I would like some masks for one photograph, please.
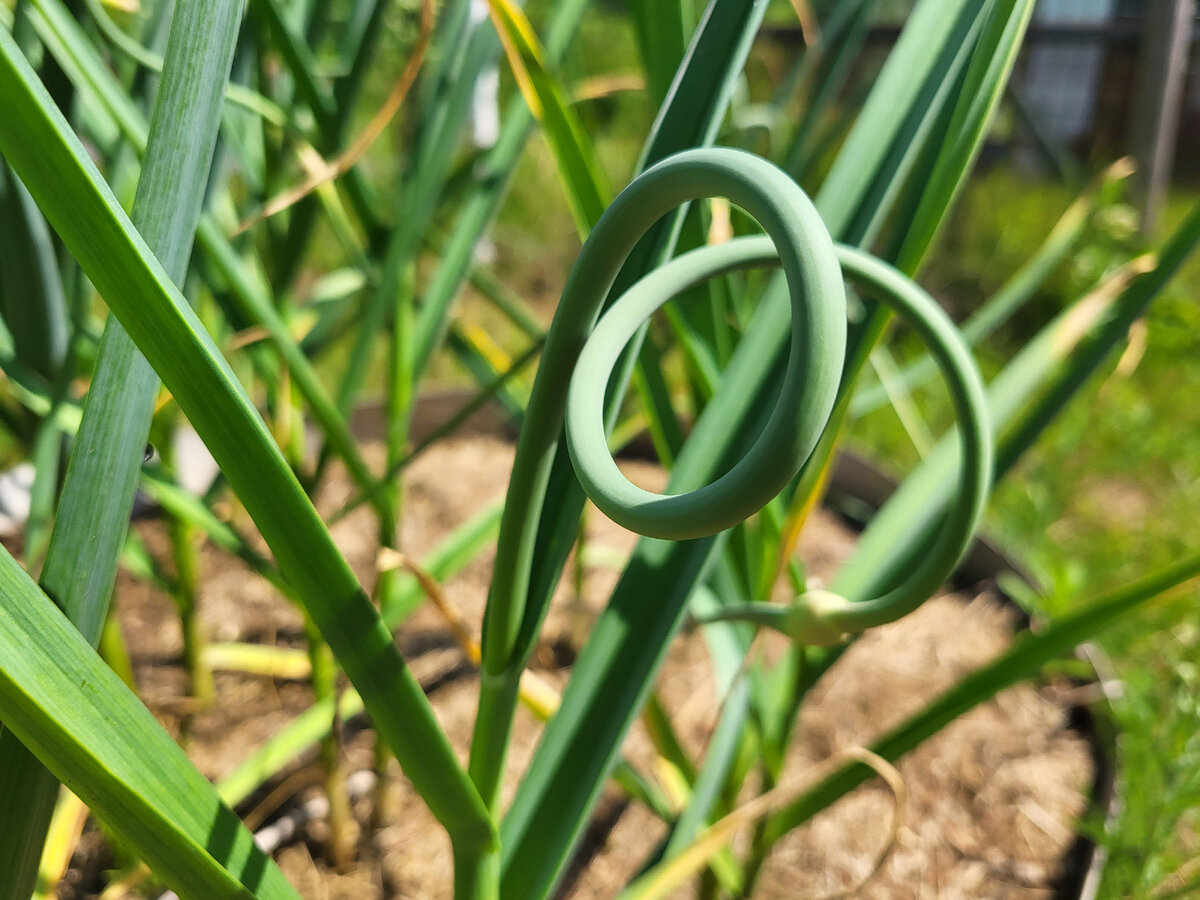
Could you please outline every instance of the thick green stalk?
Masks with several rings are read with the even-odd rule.
[[[337,664],[329,647],[312,621],[306,616],[305,627],[311,671],[310,679],[316,706],[327,708],[329,726],[328,731],[319,742],[318,756],[324,779],[324,787],[329,806],[329,836],[327,845],[330,859],[337,870],[344,873],[353,859],[353,843],[350,837],[352,819],[345,779],[341,769],[342,729],[342,717],[338,702],[337,678],[338,674]]]
[[[183,667],[188,680],[187,692],[196,703],[195,712],[202,711],[212,704],[215,694],[212,672],[204,660],[204,635],[198,607],[198,591],[200,576],[199,530],[189,517],[171,516],[169,523],[169,537],[176,575],[167,588],[178,612],[182,636]],[[179,480],[178,460],[174,451],[172,436],[179,423],[176,409],[172,408],[156,422],[152,434],[158,446],[163,465],[177,484]],[[191,715],[182,722],[182,734],[189,734]]]
[[[99,639],[127,526],[158,384],[156,376],[114,317],[110,317],[82,416],[40,582],[93,647]],[[146,160],[133,206],[134,222],[175,282],[183,279],[201,206],[242,9],[242,0],[207,0],[181,6],[172,24],[165,71],[152,120]],[[0,868],[7,897],[29,896],[57,791],[54,777],[19,747],[10,731],[0,735],[0,753],[7,761],[0,784],[0,808],[24,810],[26,826],[11,840],[0,841]]]
[[[199,552],[196,529],[186,520],[173,519],[170,524],[170,535],[177,576],[173,598],[178,608],[182,631],[184,668],[188,678],[188,691],[200,710],[207,708],[214,700],[215,690],[212,673],[205,661],[203,651],[205,643],[202,624],[199,615],[197,590],[199,582]]]
[[[589,786],[611,766],[614,752],[644,694],[635,684],[649,678],[661,658],[663,645],[680,623],[691,583],[702,574],[716,542],[700,540],[667,547],[654,541],[643,541],[574,668],[560,714],[552,720],[503,824],[505,889],[540,897],[548,890],[579,831],[575,829],[598,794]],[[894,193],[886,184],[911,169],[898,145],[911,138],[919,150],[937,137],[932,128],[909,120],[949,93],[939,85],[958,66],[964,37],[976,31],[979,3],[926,0],[921,5],[923,28],[909,24],[901,41],[906,51],[875,84],[874,92],[885,96],[871,101],[861,115],[851,142],[863,158],[844,160],[840,187],[823,190],[817,206],[837,219],[838,231],[848,229],[857,214],[866,223],[885,216]],[[738,434],[756,427],[757,410],[770,406],[775,395],[770,381],[778,371],[786,306],[771,289],[742,339],[712,402],[702,415],[671,476],[672,490],[695,487],[737,461]],[[541,535],[534,595],[539,603],[555,582],[562,548],[551,527]],[[552,482],[564,498],[572,491],[570,475]],[[534,634],[538,619],[530,619],[522,636]],[[648,584],[659,602],[644,603]],[[557,830],[538,826],[548,820],[562,823]],[[547,517],[556,522],[557,507]]]
[[[709,144],[715,139],[735,83],[767,5],[714,0],[706,9],[643,151],[639,169],[660,161],[681,149]],[[481,695],[480,722],[499,723],[504,727],[473,740],[472,755],[478,758],[477,773],[501,767],[513,710],[511,701],[504,711],[488,708],[489,701],[515,697],[516,683],[525,659],[530,653],[554,587],[569,552],[585,497],[577,482],[565,449],[562,439],[551,468],[537,532],[531,577],[517,646],[503,677],[512,682]],[[431,288],[426,309],[434,309],[434,299],[447,305],[462,280],[450,266],[468,261],[470,249],[486,221],[488,201],[480,192],[478,204],[468,209],[463,226],[453,238],[442,263],[448,277]],[[636,248],[623,265],[617,284],[627,286],[670,254],[682,215],[673,210]],[[695,577],[715,541],[701,541],[689,546],[688,577]],[[432,335],[439,326],[437,315],[430,315],[428,333]],[[618,405],[624,388],[613,392],[612,410]],[[547,44],[551,56],[555,52],[553,32]],[[699,480],[687,484],[694,488],[703,482]],[[530,116],[523,108],[517,114]]]

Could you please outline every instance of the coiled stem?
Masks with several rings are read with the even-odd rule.
[[[754,603],[729,606],[704,621],[733,620],[751,621],[784,632],[798,642],[819,645],[839,643],[846,635],[893,621],[913,611],[946,580],[972,540],[990,490],[993,445],[984,389],[978,369],[962,336],[938,304],[924,290],[893,267],[860,250],[839,244],[836,251],[844,274],[907,321],[928,346],[932,357],[944,376],[956,414],[960,445],[959,483],[954,502],[928,547],[920,554],[921,560],[900,584],[875,599],[853,602],[830,592],[817,590],[804,593],[789,605]]]
[[[987,490],[990,445],[980,376],[953,326],[926,294],[889,266],[849,248],[836,248],[810,200],[784,172],[754,155],[726,148],[682,152],[648,170],[623,191],[596,225],[571,272],[549,333],[522,429],[504,511],[484,629],[481,696],[469,769],[486,802],[495,809],[517,677],[523,664],[517,643],[526,606],[535,537],[550,470],[564,424],[575,470],[588,496],[612,519],[643,535],[670,540],[692,539],[730,528],[757,512],[794,477],[812,451],[834,407],[844,362],[846,327],[843,269],[908,318],[947,364],[946,371],[964,435],[963,491],[930,553],[905,584],[876,601],[851,605],[804,594],[794,606],[763,604],[739,612],[758,621],[764,612],[790,610],[803,640],[824,639],[916,605],[938,585],[956,561],[977,522]],[[791,350],[779,398],[763,433],[745,457],[716,482],[683,495],[657,495],[635,487],[621,475],[607,449],[603,418],[604,393],[612,370],[626,343],[653,311],[678,293],[725,271],[776,265],[784,270],[791,300]],[[592,327],[624,260],[647,229],[668,211],[693,199],[723,195],[754,217],[767,233],[685,253],[640,280]]]
[[[619,354],[636,320],[636,305],[677,284],[679,289],[711,276],[713,258],[729,269],[748,264],[721,246],[688,254],[645,278],[625,297],[634,296],[632,319],[628,303],[616,303],[614,324],[589,341],[596,317],[626,257],[650,226],[673,208],[698,198],[723,194],[761,223],[775,249],[770,255],[757,250],[754,259],[777,258],[788,281],[792,302],[792,352],[780,400],[765,435],[746,460],[720,481],[684,499],[634,496],[629,503],[599,457],[587,455],[593,445],[607,457],[602,422],[585,415],[582,439],[575,428],[574,452],[584,451],[588,483],[604,485],[602,508],[646,534],[679,539],[714,533],[750,515],[784,486],[811,452],[833,406],[843,363],[846,331],[844,290],[833,244],[810,200],[784,172],[757,156],[729,149],[702,149],[683,152],[645,171],[616,198],[589,236],[570,275],[548,335],[518,445],[504,511],[484,631],[482,668],[493,675],[508,668],[524,608],[535,534],[551,465],[563,425],[568,386],[586,344],[593,348],[574,381],[602,395],[608,381],[604,361]],[[575,396],[586,412],[600,407],[602,400],[577,391]],[[730,475],[736,487],[746,484],[755,503],[731,496]],[[699,512],[700,522],[688,523]]]

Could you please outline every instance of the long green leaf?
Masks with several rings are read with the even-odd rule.
[[[568,202],[580,236],[584,238],[598,220],[611,199],[592,146],[574,108],[568,103],[564,89],[547,69],[544,60],[545,54],[523,12],[510,0],[486,0],[512,71],[530,110],[541,124],[555,159],[558,173],[566,191]]]
[[[0,124],[0,146],[66,244],[179,402],[255,521],[279,563],[371,711],[375,724],[423,798],[459,845],[488,845],[495,839],[489,817],[441,731],[424,694],[403,661],[386,629],[224,359],[123,213],[84,151],[6,34],[0,36],[0,88],[5,92],[9,113]]]
[[[129,519],[158,384],[157,376],[115,319],[109,318],[76,438],[40,582],[92,646],[98,643]],[[186,5],[175,17],[147,153],[133,207],[133,221],[174,281],[183,280],[205,191],[224,93],[242,10],[242,0],[210,0]],[[9,897],[23,897],[32,890],[57,788],[54,777],[31,756],[10,745],[16,739],[8,731],[0,735],[0,752],[10,763],[0,771],[0,806],[23,811],[19,836],[0,842],[0,868]]]
[[[860,242],[880,219],[923,145],[922,135],[927,135],[930,124],[946,100],[948,77],[962,64],[965,39],[973,30],[988,0],[929,1],[917,3],[832,167],[815,198],[832,235],[846,242]]]
[[[1033,0],[1000,0],[992,8],[968,67],[950,120],[946,142],[940,146],[932,166],[929,181],[922,186],[915,213],[905,220],[903,244],[896,256],[896,265],[904,272],[914,272],[919,268],[963,182],[963,173],[969,169],[982,145],[993,114],[1002,95],[1033,10]]]
[[[59,375],[66,351],[68,326],[66,304],[49,230],[28,193],[4,163],[0,163],[0,316],[12,337],[17,359],[43,377],[52,380]]]
[[[436,271],[425,294],[415,327],[414,377],[419,379],[430,363],[448,330],[448,316],[451,304],[462,288],[474,263],[473,256],[476,246],[496,214],[509,186],[525,143],[534,126],[534,119],[525,102],[518,95],[505,104],[501,117],[501,130],[496,142],[477,165],[472,189],[460,213]],[[565,0],[557,4],[543,41],[547,63],[553,65],[564,57],[589,0]]]
[[[298,898],[272,861],[259,852],[251,835],[145,707],[5,550],[0,552],[0,718],[53,772],[93,809],[122,840],[127,841],[180,896],[204,900],[215,897]],[[12,818],[13,807],[7,807],[3,827],[8,834],[20,824]],[[8,35],[0,33],[0,46],[8,46]]]
[[[627,6],[637,41],[648,91],[653,102],[660,105],[664,100],[685,52],[689,30],[685,22],[685,0],[628,0]]]
[[[1005,436],[997,455],[997,474],[1002,475],[1013,466],[1102,364],[1116,346],[1127,337],[1132,326],[1200,244],[1200,203],[1198,203],[1162,247],[1155,270],[1130,286],[1120,306],[1120,310],[1081,351],[1071,357],[1060,378],[1052,385],[1034,408],[1027,410],[1020,424],[1012,433]]]
[[[830,105],[843,88],[866,40],[875,0],[852,0],[852,2],[838,4],[822,24],[820,42],[814,50],[807,51],[800,64],[812,67],[810,88],[807,93],[803,117],[797,127],[785,157],[784,167],[802,183],[817,156],[817,151],[827,137],[815,135]],[[824,127],[825,136],[834,131],[841,125],[841,117],[836,117],[834,122]],[[781,97],[776,102],[781,105],[787,98]]]

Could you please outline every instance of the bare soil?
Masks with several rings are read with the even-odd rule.
[[[827,897],[844,893],[865,898],[1053,898],[1095,775],[1088,739],[1072,728],[1062,684],[1023,684],[966,715],[899,763],[907,798],[903,827],[890,836],[896,798],[882,780],[874,779],[779,843],[764,866],[756,898]],[[786,771],[795,776],[848,748],[862,746],[1010,645],[1017,613],[986,590],[940,596],[903,621],[863,636],[823,679],[803,710]],[[333,872],[325,850],[326,824],[313,821],[275,855],[303,896],[315,898],[442,898],[451,896],[450,845],[393,763],[379,829],[370,829],[372,794],[355,801],[359,861],[346,873]],[[492,438],[470,437],[446,442],[418,460],[407,473],[401,550],[418,560],[452,529],[502,496],[513,454],[509,446]],[[312,700],[307,684],[229,672],[216,673],[217,703],[191,720],[187,750],[204,774],[218,779]],[[122,575],[116,602],[142,695],[164,726],[176,735],[190,710],[179,660],[182,641],[171,601]],[[201,606],[206,633],[213,641],[250,641],[286,647],[303,647],[302,617],[271,588],[222,553],[204,549]],[[665,831],[663,823],[610,788],[560,896],[580,899],[614,897]],[[459,753],[465,757],[478,684],[438,614],[425,604],[396,636]],[[702,636],[692,631],[675,639],[657,687],[687,749],[698,759],[715,724],[719,706]],[[611,564],[588,567],[581,598],[561,587],[533,665],[556,688],[565,684],[570,662],[618,576]],[[320,792],[320,774],[310,754],[273,781],[240,812],[257,828]],[[854,533],[825,511],[809,523],[800,553],[814,576],[827,579],[854,546]],[[66,898],[98,897],[114,857],[90,824],[59,896]],[[335,538],[367,587],[375,581],[376,538],[371,514],[362,509],[333,527]],[[476,627],[481,618],[492,558],[487,552],[445,585],[446,593]],[[628,555],[635,539],[592,509],[586,525],[597,559]],[[509,796],[531,755],[542,726],[521,710],[509,759]],[[366,722],[350,722],[342,759],[347,772],[370,768],[374,755]],[[644,773],[654,773],[652,746],[639,724],[626,742],[625,753]],[[335,476],[317,500],[323,513],[337,508],[351,494],[348,482]],[[152,549],[165,546],[162,524],[151,521],[137,526]],[[651,468],[635,466],[631,476],[651,486],[660,476]],[[781,646],[764,635],[762,652],[776,654]],[[869,872],[878,854],[888,853],[878,873]]]

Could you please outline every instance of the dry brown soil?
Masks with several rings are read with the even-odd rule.
[[[877,778],[780,842],[766,863],[756,898],[826,897],[845,892],[864,898],[1050,898],[1093,780],[1093,760],[1086,737],[1070,728],[1061,684],[1016,686],[964,717],[901,762],[899,768],[907,796],[903,826],[889,839],[896,798]],[[786,772],[793,778],[847,748],[861,746],[1009,645],[1016,613],[985,590],[937,597],[911,617],[862,637],[821,682],[802,714]],[[451,897],[449,844],[393,765],[381,830],[369,829],[370,796],[357,801],[360,862],[343,875],[331,871],[324,848],[325,824],[315,821],[276,854],[285,872],[306,898]],[[489,437],[450,440],[419,460],[407,473],[402,549],[418,560],[447,532],[503,495],[512,449]],[[311,697],[307,684],[219,671],[216,705],[192,721],[188,751],[204,773],[217,779],[306,705]],[[206,547],[201,605],[206,632],[213,641],[254,641],[290,647],[303,646],[301,617],[269,587],[222,554]],[[188,708],[179,661],[181,639],[170,602],[123,576],[116,597],[144,701],[175,734]],[[572,869],[561,897],[613,898],[664,832],[662,823],[612,789],[606,792],[580,862]],[[431,696],[441,722],[464,755],[478,686],[439,616],[426,605],[398,632],[398,642]],[[699,757],[719,712],[702,635],[694,631],[677,638],[658,680],[658,690],[688,751]],[[561,587],[534,665],[542,677],[561,688],[569,662],[617,577],[609,564],[588,569],[581,599]],[[311,757],[298,761],[241,811],[256,823],[269,822],[319,791],[319,775]],[[853,547],[854,535],[832,515],[823,512],[808,526],[800,550],[811,574],[827,579]],[[60,896],[96,897],[112,858],[90,825]],[[374,580],[375,538],[372,516],[363,510],[338,523],[333,534],[368,588]],[[472,624],[480,621],[492,557],[486,553],[444,586]],[[529,758],[541,728],[530,714],[520,711],[510,759],[509,794]],[[592,510],[587,521],[591,545],[618,555],[629,553],[634,538]],[[364,722],[348,724],[343,759],[347,772],[371,767],[372,743]],[[625,755],[648,774],[656,772],[650,744],[640,724],[626,742]],[[351,489],[336,477],[318,500],[323,512],[336,508]],[[152,547],[163,547],[162,525],[149,521],[138,526]],[[883,849],[890,851],[878,873],[869,874],[874,860]],[[651,485],[658,475],[644,466],[635,475]],[[763,636],[762,653],[778,653],[776,641]]]

